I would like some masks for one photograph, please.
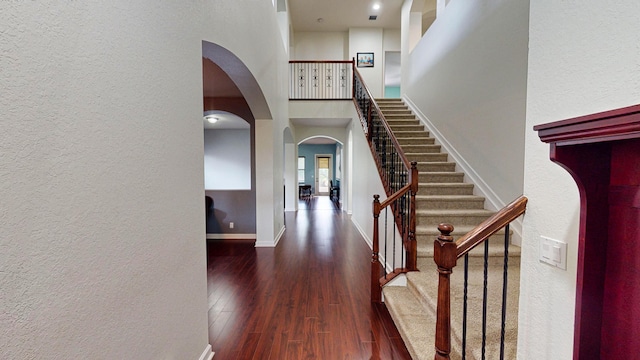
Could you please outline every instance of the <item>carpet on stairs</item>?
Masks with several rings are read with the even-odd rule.
[[[419,180],[416,208],[417,213],[418,267],[421,271],[407,274],[407,287],[387,286],[383,291],[385,302],[406,344],[414,359],[433,359],[435,339],[435,321],[438,275],[433,259],[433,241],[438,234],[437,227],[440,222],[452,223],[456,229],[453,235],[458,238],[495,212],[484,209],[484,198],[474,195],[473,184],[464,183],[464,174],[456,170],[456,166],[415,116],[400,99],[381,99],[377,103],[409,160],[418,162]],[[467,359],[481,359],[482,330],[481,326],[484,313],[489,324],[485,334],[487,359],[497,358],[499,352],[501,312],[496,308],[502,302],[502,274],[501,249],[493,239],[504,239],[503,231],[491,238],[488,276],[487,309],[483,312],[482,304],[484,276],[483,257],[478,257],[480,250],[474,250],[469,259],[468,295]],[[508,279],[505,359],[516,358],[518,300],[519,294],[519,248],[511,246],[510,250]],[[452,359],[460,359],[462,333],[463,267],[461,258],[451,277]]]

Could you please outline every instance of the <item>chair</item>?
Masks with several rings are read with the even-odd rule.
[[[340,189],[339,184],[335,186],[332,180],[330,180],[330,189],[329,191],[330,197],[332,200],[339,201],[340,195]]]
[[[213,199],[209,196],[205,196],[205,205],[206,215],[206,219],[208,219],[213,212],[214,208],[214,203]]]

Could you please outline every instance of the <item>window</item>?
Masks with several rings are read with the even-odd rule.
[[[299,157],[298,158],[298,182],[300,183],[304,183],[305,181],[305,157],[303,156]]]

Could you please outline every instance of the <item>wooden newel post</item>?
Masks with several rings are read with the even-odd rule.
[[[451,351],[450,296],[450,275],[457,262],[457,252],[456,245],[453,241],[453,237],[450,235],[454,228],[449,224],[440,224],[438,227],[440,234],[434,242],[434,260],[437,265],[439,274],[437,308],[436,331],[435,348],[436,352],[434,360],[439,360],[450,359],[449,355]]]
[[[373,206],[373,231],[371,269],[371,301],[377,303],[381,303],[380,273],[379,250],[379,227],[378,222],[380,211],[380,206],[379,195],[374,195]]]

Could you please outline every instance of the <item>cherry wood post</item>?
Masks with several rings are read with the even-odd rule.
[[[435,348],[436,352],[434,359],[439,360],[450,359],[451,345],[450,286],[450,275],[457,262],[457,252],[456,245],[453,241],[453,237],[450,235],[454,228],[449,224],[440,224],[438,227],[440,234],[434,242],[434,260],[438,267],[439,278],[438,287],[436,330]]]
[[[379,195],[374,195],[373,208],[373,231],[371,269],[371,301],[375,303],[381,303],[380,273],[379,250],[379,222],[380,206]]]

